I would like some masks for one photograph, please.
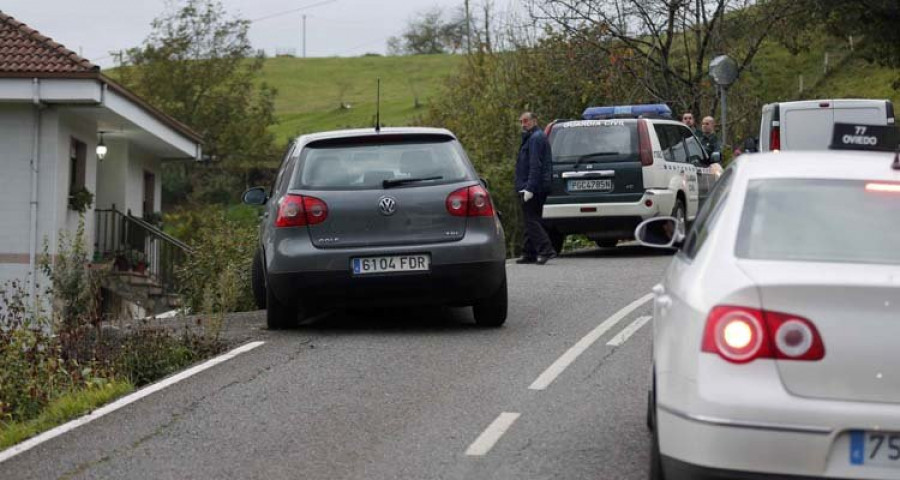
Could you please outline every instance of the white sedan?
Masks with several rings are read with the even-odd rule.
[[[743,156],[725,171],[689,233],[671,217],[646,220],[635,234],[644,245],[679,248],[661,284],[654,288],[653,371],[647,422],[653,429],[651,479],[792,478],[900,479],[900,164],[891,153],[831,151],[827,152],[788,152]]]

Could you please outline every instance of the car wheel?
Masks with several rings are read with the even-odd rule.
[[[653,405],[653,395],[652,391],[648,391],[647,399],[647,403],[646,422],[648,430],[652,432],[654,430]]]
[[[562,253],[567,235],[561,233],[554,229],[548,229],[547,232],[553,248],[558,254]]]
[[[263,263],[261,250],[257,249],[253,258],[251,274],[251,284],[254,301],[258,309],[266,309],[266,290]]]
[[[498,327],[504,324],[506,320],[508,311],[508,299],[507,282],[504,274],[503,281],[495,293],[489,297],[479,302],[473,306],[473,311],[476,324],[483,327]]]
[[[676,202],[672,212],[671,216],[679,220],[686,226],[687,222],[686,209],[684,201],[679,198]]]
[[[297,309],[284,304],[277,299],[271,289],[266,289],[267,328],[271,330],[276,330],[288,328],[294,326],[298,323],[298,313]]]
[[[595,240],[596,245],[601,248],[614,248],[618,245],[618,240],[616,239],[604,239],[600,240]]]
[[[659,445],[658,432],[654,431],[652,434],[651,444],[649,472],[648,476],[649,480],[664,480],[665,477],[662,465],[661,456]]]

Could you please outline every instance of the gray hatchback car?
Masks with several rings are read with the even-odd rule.
[[[507,293],[504,231],[484,182],[480,181],[457,138],[448,130],[428,128],[386,128],[334,131],[301,136],[295,140],[285,156],[271,191],[258,186],[244,193],[244,203],[264,206],[258,250],[254,258],[252,274],[254,293],[260,306],[265,305],[269,329],[286,328],[309,312],[338,307],[429,305],[473,306],[477,325],[501,326],[507,318]]]

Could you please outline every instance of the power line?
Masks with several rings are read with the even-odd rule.
[[[294,13],[302,11],[308,9],[336,2],[338,0],[326,0],[307,5],[293,9],[280,12],[268,15],[258,18],[250,20],[250,23],[253,23]]]

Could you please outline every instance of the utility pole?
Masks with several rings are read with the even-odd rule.
[[[307,18],[306,14],[302,14],[302,58],[306,58],[306,38],[307,34],[306,23],[306,18]]]
[[[466,32],[466,36],[467,54],[471,55],[471,28],[470,5],[470,0],[465,0],[464,5],[465,10]]]

